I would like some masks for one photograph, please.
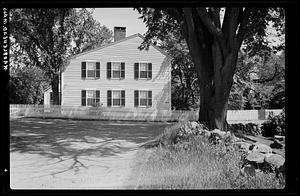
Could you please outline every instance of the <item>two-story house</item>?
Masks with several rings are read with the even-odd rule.
[[[138,108],[146,110],[171,110],[171,59],[166,53],[156,46],[150,45],[149,50],[139,50],[138,48],[145,38],[139,34],[136,34],[126,37],[126,27],[114,27],[114,42],[108,44],[79,54],[72,57],[61,76],[61,85],[62,89],[61,94],[61,106],[73,106],[92,107],[99,106],[111,108]],[[43,100],[45,105],[49,105],[51,100]],[[46,95],[46,99],[50,97]]]

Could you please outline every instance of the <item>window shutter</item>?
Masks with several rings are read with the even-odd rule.
[[[139,106],[139,92],[140,91],[136,90],[134,92],[134,106],[137,107]]]
[[[82,102],[82,106],[86,106],[86,90],[82,90],[81,92]]]
[[[123,62],[121,62],[121,78],[123,78],[124,80],[125,76],[125,63]]]
[[[148,91],[148,106],[151,107],[152,105],[152,91]]]
[[[100,62],[96,62],[96,78],[100,78]]]
[[[148,63],[148,78],[151,79],[152,77],[152,63]]]
[[[121,106],[125,106],[125,90],[122,90],[121,93]]]
[[[138,79],[139,77],[139,63],[134,63],[134,79]]]
[[[111,62],[107,62],[107,78],[110,79],[111,77]]]
[[[112,92],[113,91],[109,90],[107,92],[107,106],[110,107],[111,107],[112,103]]]
[[[82,62],[81,65],[81,76],[82,78],[86,78],[86,62]]]
[[[100,102],[100,90],[96,90],[96,106],[99,106]]]

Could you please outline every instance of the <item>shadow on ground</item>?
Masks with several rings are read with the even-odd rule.
[[[153,122],[137,122],[107,121],[80,121],[53,119],[44,119],[23,118],[19,119],[12,119],[10,122],[10,152],[14,152],[34,154],[38,154],[49,158],[58,159],[57,163],[69,160],[73,160],[72,163],[68,169],[70,170],[76,167],[87,168],[77,157],[82,157],[95,156],[99,157],[116,156],[121,153],[136,149],[142,144],[148,140],[152,139],[161,133],[166,126],[170,125],[169,123]]]

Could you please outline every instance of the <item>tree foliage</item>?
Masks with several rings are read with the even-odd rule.
[[[57,8],[24,8],[20,9],[11,9],[10,16],[10,37],[16,45],[9,53],[16,55],[19,51],[27,56],[30,62],[30,65],[41,68],[50,80],[54,97],[54,104],[59,104],[59,85],[58,81],[60,72],[68,62],[67,61],[69,56],[89,49],[93,47],[110,41],[112,33],[105,26],[100,26],[99,22],[95,21],[92,17],[92,12],[85,9]]]
[[[197,83],[197,76],[195,70],[195,68],[188,50],[188,47],[184,39],[182,39],[177,31],[169,32],[169,36],[160,43],[160,47],[164,49],[172,58],[171,64],[172,68],[172,81],[171,79],[172,87],[172,108],[179,110],[189,110],[197,107],[199,100],[199,89]]]
[[[156,44],[159,40],[164,41],[169,36],[169,32],[173,32],[180,29],[179,33],[186,41],[197,75],[200,92],[200,99],[199,120],[211,128],[227,129],[226,114],[227,116],[228,101],[236,68],[238,56],[242,43],[246,43],[246,49],[251,56],[256,54],[257,51],[268,51],[267,43],[264,38],[266,35],[266,29],[268,21],[272,21],[276,24],[279,23],[271,12],[278,12],[277,8],[252,8],[248,7],[244,8],[233,7],[221,8],[211,7],[207,8],[203,7],[195,7],[193,8],[136,8],[148,28],[145,36],[146,38],[140,48],[147,49],[150,43]]]
[[[257,108],[274,109],[284,108],[285,82],[285,56],[283,51],[282,54],[271,53],[267,56],[255,55],[251,57],[246,53],[241,51],[238,60],[236,71],[234,77],[234,81],[229,99],[229,109],[253,109]]]
[[[43,102],[43,93],[45,89],[45,88],[49,86],[49,81],[42,70],[40,68],[32,66],[28,66],[17,67],[11,66],[10,69],[9,92],[10,98],[9,96],[10,103],[15,104],[42,104]]]
[[[100,22],[96,21],[93,17],[92,14],[93,12],[86,9],[73,9],[72,12],[73,12],[69,19],[67,19],[71,22],[70,29],[70,34],[72,42],[73,43],[69,49],[69,51],[68,55],[75,55],[97,47],[103,45],[112,41],[112,32],[105,26],[101,26]]]

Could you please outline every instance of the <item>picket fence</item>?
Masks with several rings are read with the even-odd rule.
[[[110,108],[80,107],[54,106],[34,105],[14,104],[10,104],[10,118],[21,117],[30,117],[53,118],[83,119],[106,120],[125,120],[148,121],[171,121],[194,120],[198,120],[198,111],[186,111],[176,110],[172,111],[168,110],[161,110],[137,108]],[[227,121],[247,121],[264,120],[272,113],[277,116],[282,110],[278,109],[276,110],[228,110],[227,115]]]

